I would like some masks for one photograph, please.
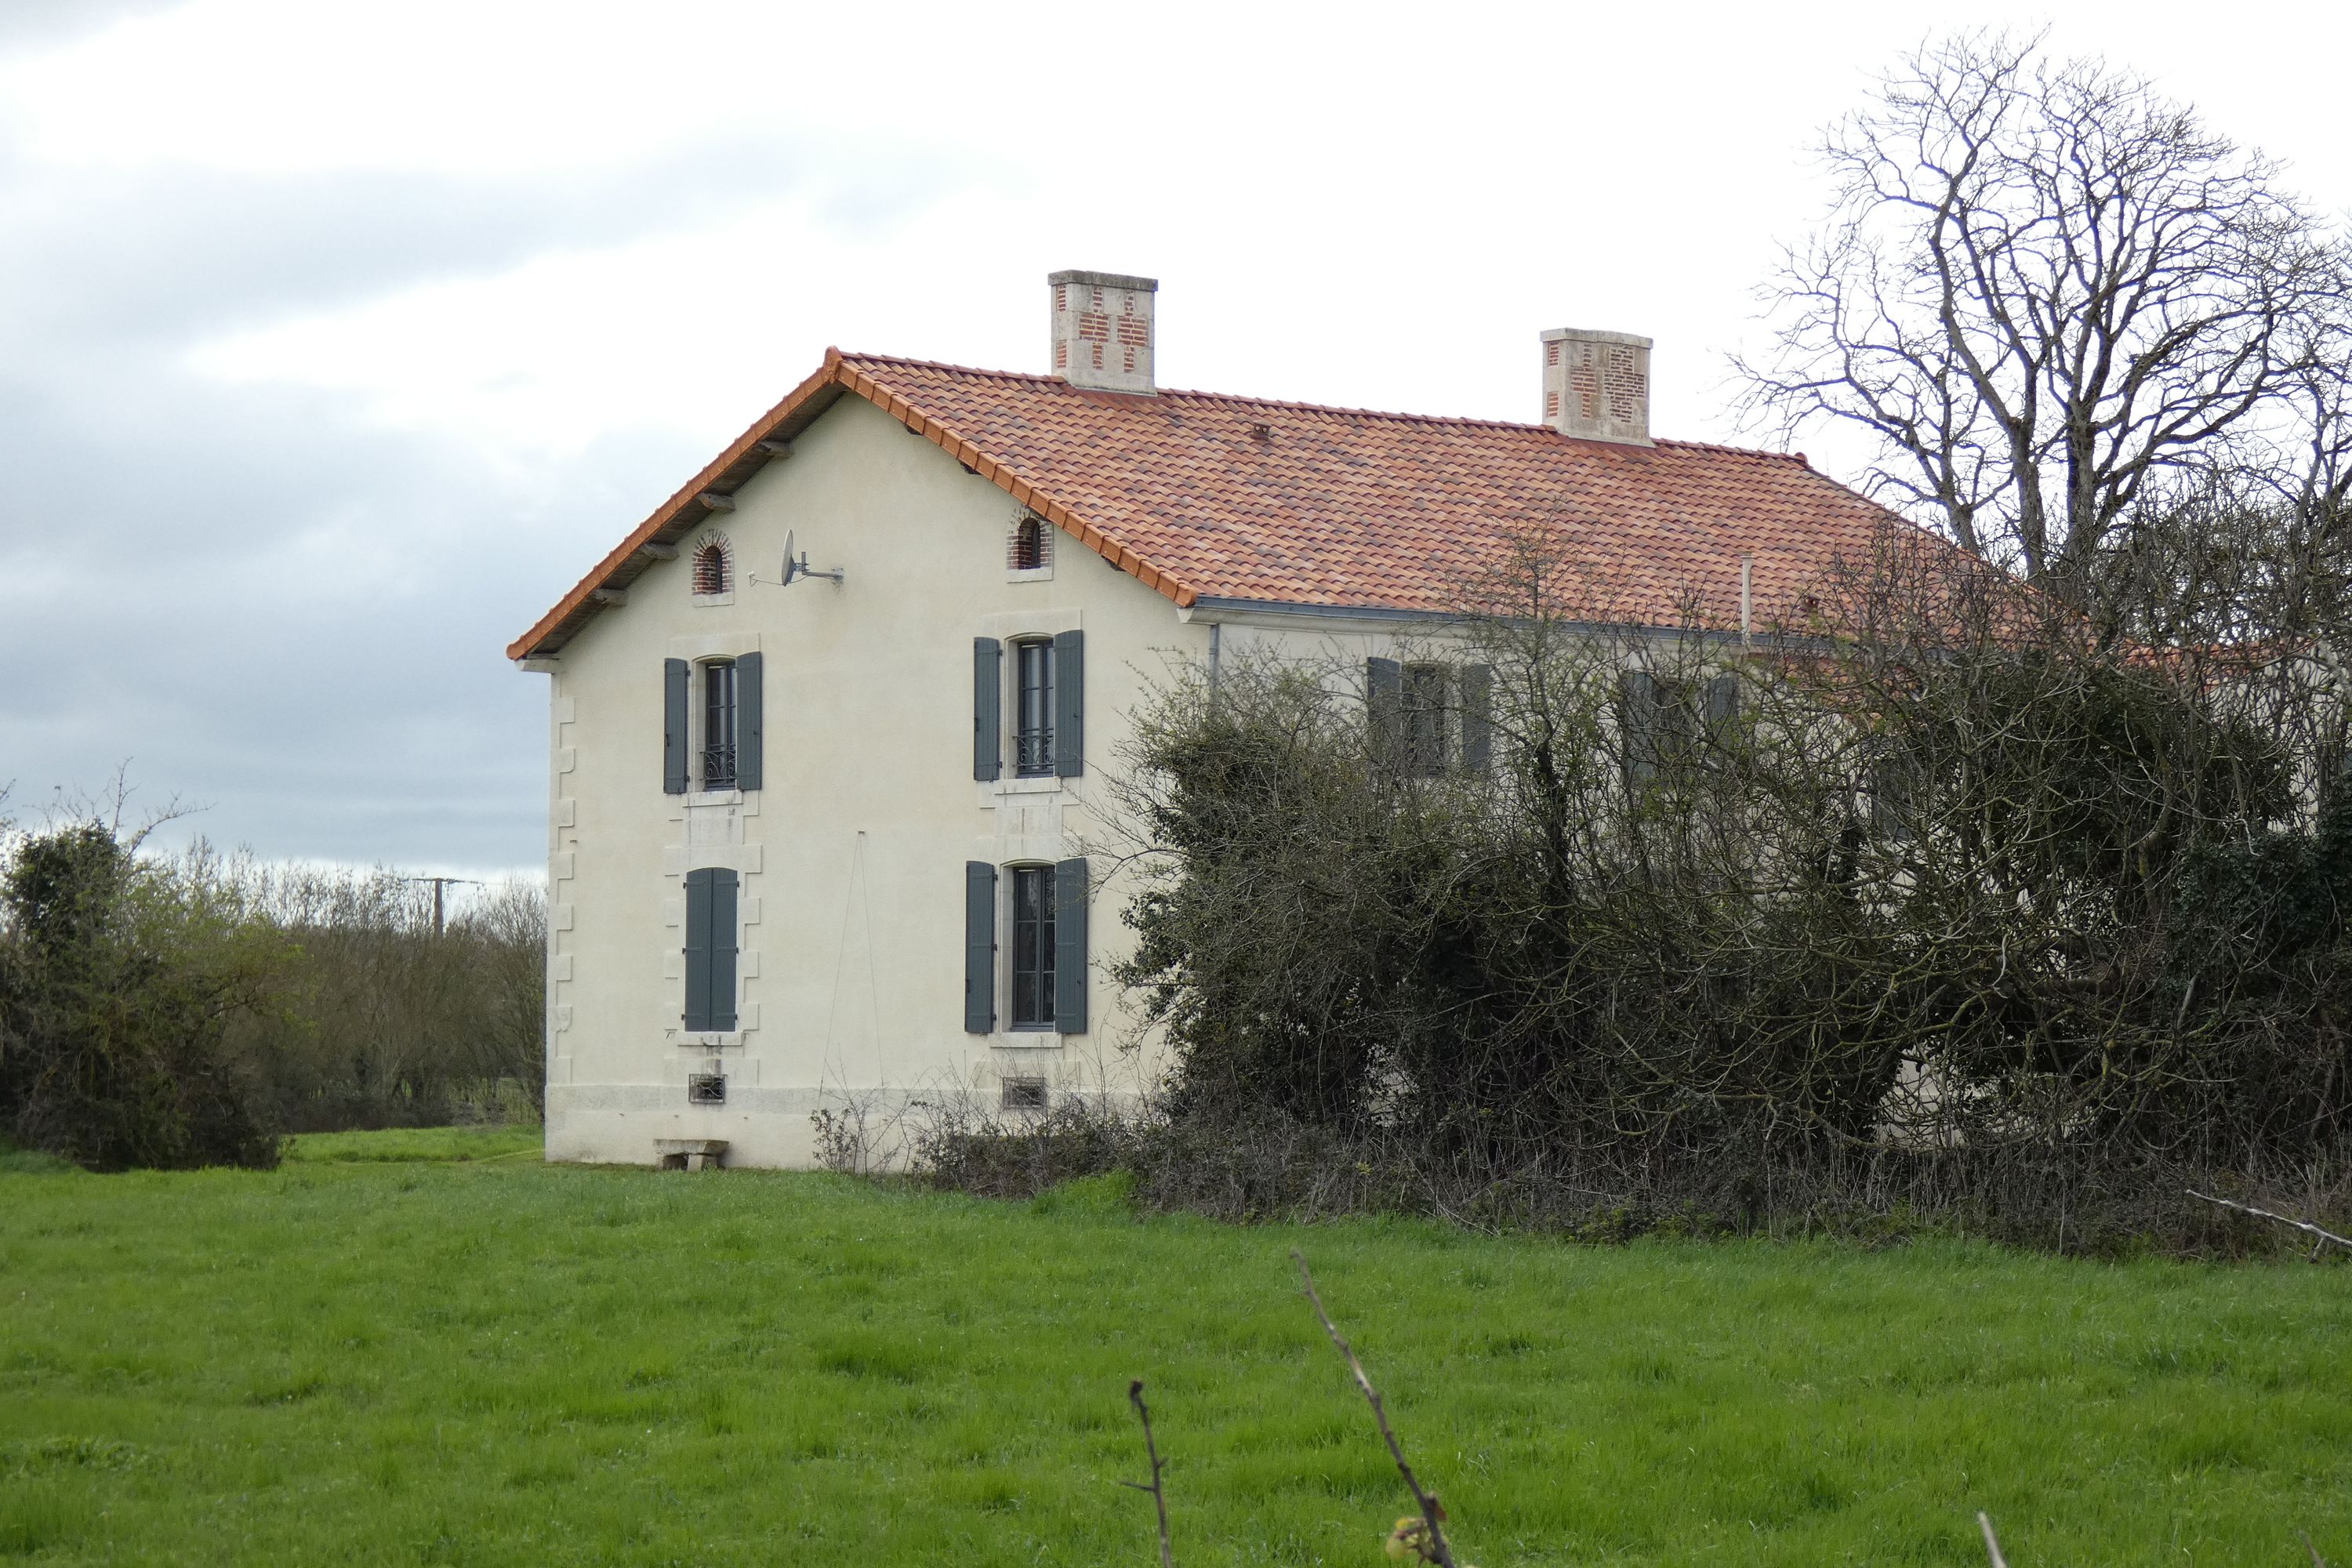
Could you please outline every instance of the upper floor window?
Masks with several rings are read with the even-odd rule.
[[[709,660],[701,667],[702,689],[699,782],[703,790],[732,789],[737,786],[739,715],[737,667],[734,660]]]
[[[725,595],[731,592],[731,564],[729,549],[725,541],[710,537],[697,546],[691,558],[691,575],[692,592],[698,596]]]
[[[663,660],[662,747],[664,793],[677,795],[717,790],[757,791],[763,779],[762,656],[753,649],[732,657],[701,660],[673,657]]]
[[[1015,642],[1015,727],[1016,774],[1023,776],[1046,775],[1055,773],[1054,739],[1055,665],[1054,643],[1047,639]]]
[[[1074,778],[1083,775],[1085,710],[1084,633],[1075,628],[1048,637],[1034,635],[1006,640],[985,637],[973,639],[973,779],[993,783],[1005,777],[1005,750],[1008,741],[1013,749],[1012,775],[1017,778]]]
[[[1406,776],[1434,777],[1445,773],[1449,757],[1448,736],[1447,668],[1441,664],[1406,664],[1402,673],[1402,731],[1399,769]]]
[[[1739,681],[1736,674],[1722,674],[1702,679],[1672,677],[1637,668],[1621,672],[1618,713],[1623,763],[1630,780],[1643,783],[1660,776],[1688,776],[1713,760],[1731,742],[1739,714]]]
[[[1410,663],[1375,657],[1367,660],[1366,688],[1370,726],[1370,738],[1377,765],[1395,778],[1437,778],[1456,771],[1483,775],[1490,767],[1493,730],[1491,667],[1483,664]]]

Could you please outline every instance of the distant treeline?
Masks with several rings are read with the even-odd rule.
[[[0,1137],[99,1168],[274,1163],[282,1132],[537,1118],[542,1096],[544,893],[519,879],[472,889],[448,901],[437,928],[433,888],[394,869],[279,866],[199,844],[173,856],[143,850],[139,835],[98,816],[0,837]]]

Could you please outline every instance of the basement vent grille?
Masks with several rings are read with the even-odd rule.
[[[1008,1078],[1001,1081],[1001,1109],[1007,1111],[1023,1111],[1044,1110],[1048,1107],[1048,1092],[1046,1080],[1041,1078]]]
[[[689,1103],[698,1105],[723,1105],[726,1101],[726,1079],[722,1073],[698,1073],[688,1075],[688,1095]]]

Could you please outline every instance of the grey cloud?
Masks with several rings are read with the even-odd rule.
[[[480,868],[530,866],[544,855],[544,682],[509,668],[502,648],[709,452],[703,444],[638,432],[604,439],[559,470],[521,476],[490,470],[457,443],[368,426],[352,398],[273,386],[220,387],[183,368],[191,346],[240,329],[362,302],[426,281],[501,273],[538,255],[690,231],[751,205],[805,199],[835,226],[872,231],[992,174],[963,156],[747,134],[562,178],[439,177],[384,173],[257,177],[159,166],[124,171],[31,167],[0,145],[0,782],[17,784],[9,810],[37,809],[53,789],[94,791],[126,760],[144,797],[206,802],[211,809],[174,828],[272,856]],[[0,0],[0,52],[47,47],[85,28],[166,7]],[[807,367],[777,366],[779,394]]]

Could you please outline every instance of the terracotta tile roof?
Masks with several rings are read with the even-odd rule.
[[[1628,624],[1737,626],[1740,558],[1750,556],[1757,625],[1781,617],[1835,559],[1864,560],[1890,529],[1916,533],[1887,511],[1809,468],[1801,458],[1664,439],[1652,448],[1571,439],[1544,426],[1377,413],[1181,391],[1142,396],[1080,391],[1055,378],[829,351],[822,367],[656,512],[508,652],[512,658],[551,652],[650,560],[641,547],[680,540],[708,516],[699,496],[730,491],[770,459],[759,444],[790,438],[843,395],[866,397],[1177,604],[1235,600],[1382,611],[1442,613],[1460,605],[1464,583],[1493,564],[1507,536],[1542,528],[1550,549],[1581,574],[1580,601]]]

